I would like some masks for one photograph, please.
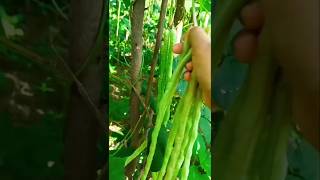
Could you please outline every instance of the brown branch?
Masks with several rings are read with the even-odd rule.
[[[52,44],[52,49],[56,55],[58,59],[63,65],[68,76],[72,78],[72,79],[76,84],[78,88],[80,94],[85,101],[87,103],[94,114],[98,122],[98,123],[105,132],[107,132],[108,128],[107,128],[105,119],[100,111],[97,107],[88,93],[86,89],[83,85],[78,79],[71,69],[65,61],[56,51],[56,50]]]
[[[148,107],[149,105],[150,98],[152,86],[152,82],[154,75],[159,53],[159,50],[161,45],[163,30],[164,24],[166,12],[168,0],[162,0],[160,14],[160,19],[158,25],[158,30],[156,40],[156,42],[152,59],[150,74],[148,81],[146,96],[145,103]]]
[[[121,82],[121,83],[129,88],[132,88],[136,94],[139,98],[141,104],[143,105],[144,109],[143,113],[142,114],[139,118],[139,119],[136,124],[134,128],[129,131],[120,143],[119,149],[113,154],[115,154],[117,153],[126,141],[132,137],[132,134],[136,133],[138,126],[145,115],[147,115],[146,113],[149,113],[149,116],[153,117],[152,116],[154,113],[152,109],[149,110],[149,112],[147,111],[147,107],[144,102],[142,98],[138,93],[137,95],[137,91],[132,83],[129,81],[124,80],[115,75],[111,74],[110,75],[111,77],[115,79],[119,82]]]
[[[176,3],[176,9],[174,17],[174,26],[176,27],[182,19],[184,14],[184,8],[185,0],[177,0]]]
[[[44,58],[38,54],[6,38],[0,37],[0,43],[10,50],[31,61],[34,63],[38,64],[52,72],[56,75],[62,75],[62,72],[61,72],[57,70],[55,61],[47,60],[49,59]],[[66,77],[61,77],[66,79],[68,78]]]

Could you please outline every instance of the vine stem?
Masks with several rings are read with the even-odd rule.
[[[158,23],[158,30],[156,38],[156,42],[152,58],[150,73],[148,81],[146,96],[145,101],[146,106],[150,107],[149,106],[150,96],[151,95],[152,83],[158,58],[163,32],[163,30],[165,18],[167,8],[168,0],[162,0],[160,14],[160,19]]]
[[[139,148],[135,150],[133,154],[129,156],[125,162],[125,166],[126,166],[134,159],[147,147],[147,140],[145,140],[140,146]]]

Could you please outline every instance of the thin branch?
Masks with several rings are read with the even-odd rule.
[[[20,55],[38,65],[51,72],[57,77],[67,80],[70,80],[70,78],[65,76],[62,71],[61,71],[56,68],[57,64],[57,62],[56,61],[47,59],[41,56],[35,52],[24,47],[6,38],[0,37],[0,43],[5,46],[9,50],[15,53]]]
[[[136,131],[138,126],[145,115],[147,113],[152,114],[154,113],[152,109],[149,110],[151,111],[147,111],[147,108],[142,98],[138,93],[133,84],[129,81],[124,80],[112,74],[111,73],[111,77],[114,78],[125,85],[129,88],[132,88],[136,94],[139,98],[140,101],[144,107],[144,110],[142,114],[139,118],[139,119],[136,124],[134,128],[129,131],[120,143],[119,149],[113,154],[115,154],[119,151],[122,146],[123,146],[124,142],[131,138],[134,132],[135,133]]]
[[[56,2],[55,0],[52,0],[52,2],[55,7],[60,15],[67,21],[69,21],[69,18],[68,17],[59,6]]]
[[[0,37],[0,43],[4,45],[9,48],[13,51],[29,59],[38,64],[45,65],[51,65],[52,63],[48,60],[44,58],[43,58],[37,54],[18,44],[17,44],[6,38]]]
[[[135,93],[138,97],[139,100],[142,104],[145,109],[147,109],[147,107],[143,100],[143,99],[139,93],[138,95],[138,91],[130,81],[126,80],[124,80],[120,78],[119,77],[112,74],[111,73],[111,77],[116,79],[124,85],[128,87],[128,88],[132,88]]]
[[[148,81],[146,96],[145,103],[149,108],[149,104],[151,92],[152,86],[152,81],[154,76],[155,70],[155,66],[156,68],[159,53],[159,49],[160,49],[163,32],[164,23],[165,19],[166,12],[168,0],[162,0],[160,14],[160,19],[158,25],[158,30],[156,40],[156,42],[152,59],[150,74]]]
[[[129,131],[125,136],[120,142],[119,145],[120,143],[118,150],[112,154],[114,155],[119,152],[121,148],[127,140],[131,138],[136,131],[140,122],[146,111],[143,112],[143,113],[139,118],[134,128],[129,130]]]
[[[56,55],[58,59],[63,65],[67,74],[71,77],[76,84],[78,88],[80,94],[87,103],[93,112],[99,124],[106,133],[108,130],[105,119],[100,111],[96,106],[88,93],[86,89],[83,85],[77,78],[68,65],[65,61],[57,52],[54,46],[52,44],[51,46],[53,51]]]
[[[33,2],[37,4],[40,8],[44,8],[49,10],[58,15],[62,16],[63,19],[68,20],[68,16],[67,18],[66,14],[64,18],[62,14],[65,14],[63,13],[63,9],[64,9],[66,8],[61,8],[57,7],[59,8],[58,10],[56,6],[54,3],[55,8],[54,8],[50,5],[46,3],[42,2],[38,0],[32,0]],[[62,11],[61,13],[59,10],[59,9]]]

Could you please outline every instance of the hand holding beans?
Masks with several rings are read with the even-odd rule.
[[[303,2],[284,0],[280,1],[272,0],[271,1],[263,0],[261,3],[255,2],[249,4],[242,8],[239,18],[244,27],[234,40],[234,54],[239,61],[243,63],[249,63],[255,58],[258,47],[259,35],[262,28],[267,28],[271,31],[270,38],[273,54],[284,71],[284,75],[293,88],[293,117],[307,140],[317,148],[320,149],[319,144],[319,93],[319,52],[319,16],[315,15],[319,12],[319,1],[313,0],[307,2]],[[188,33],[189,38],[192,49],[192,59],[186,66],[186,71],[184,77],[189,82],[192,72],[194,72],[202,90],[204,103],[210,107],[211,103],[211,46],[210,37],[205,35],[205,32],[199,28],[192,28]],[[173,49],[175,53],[181,53],[182,49],[182,44],[176,44]],[[211,106],[214,107],[213,101]],[[304,13],[296,13],[300,11]]]

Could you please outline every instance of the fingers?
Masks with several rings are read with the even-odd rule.
[[[257,2],[254,2],[247,5],[241,10],[240,15],[240,19],[246,30],[260,30],[262,27],[264,23],[264,15],[262,9],[261,4]]]
[[[191,61],[187,63],[186,66],[187,71],[192,71],[193,67],[193,66]]]
[[[173,52],[177,54],[181,54],[183,49],[183,47],[182,43],[177,43],[179,44],[175,44],[173,47]]]
[[[236,37],[234,43],[234,54],[237,59],[238,60],[242,63],[250,63],[255,57],[257,53],[258,45],[258,40],[257,36],[253,33],[246,31],[241,31]]]
[[[256,2],[254,2],[247,5],[241,10],[240,15],[240,19],[242,23],[244,26],[244,30],[238,33],[238,34],[235,38],[233,46],[234,46],[234,54],[237,59],[242,63],[250,63],[255,57],[257,53],[258,45],[258,37],[260,30],[261,30],[264,23],[264,16],[260,3]]]
[[[186,66],[186,72],[184,74],[184,78],[186,81],[190,81],[191,79],[191,75],[193,67],[192,62],[191,61],[187,63]]]
[[[191,72],[190,71],[186,71],[184,74],[184,78],[186,81],[190,81],[191,79]]]

